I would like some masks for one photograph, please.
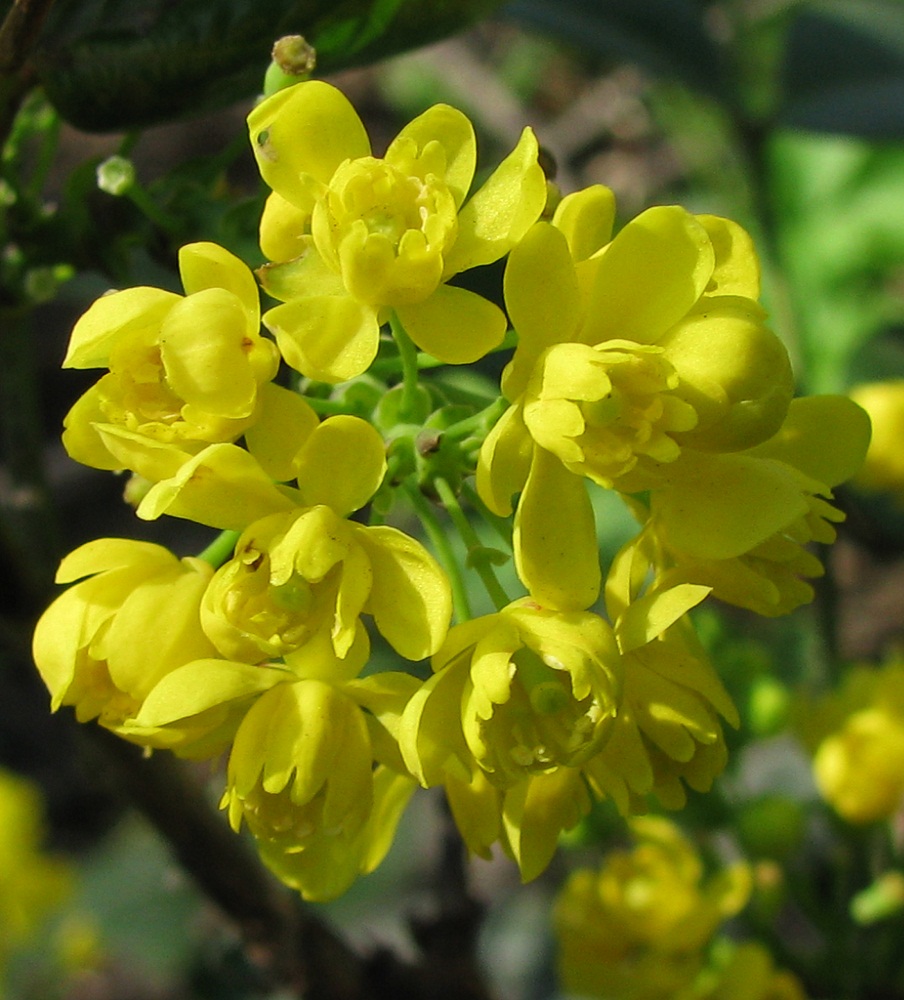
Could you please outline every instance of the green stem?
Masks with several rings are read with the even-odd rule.
[[[474,487],[465,481],[462,485],[462,494],[471,506],[479,513],[486,523],[494,532],[510,551],[513,545],[512,536],[512,525],[511,520],[500,516],[491,511],[482,500]]]
[[[433,481],[436,491],[447,510],[452,521],[463,540],[471,557],[471,561],[496,609],[500,610],[510,603],[510,599],[497,579],[491,566],[486,559],[480,557],[481,550],[486,549],[462,508],[458,498],[446,480],[438,478]]]
[[[409,337],[397,315],[393,312],[390,318],[390,327],[398,348],[400,361],[402,366],[403,390],[399,416],[402,421],[413,421],[418,411],[418,394],[419,382],[418,353],[414,344]]]
[[[510,404],[504,398],[500,397],[480,411],[450,426],[443,431],[444,436],[452,440],[461,440],[477,432],[483,432],[480,436],[485,437],[487,430],[495,424],[507,410]]]
[[[231,557],[240,534],[238,531],[224,530],[196,557],[210,563],[216,570]]]
[[[420,491],[412,478],[403,483],[403,488],[413,507],[450,580],[456,621],[461,622],[469,620],[472,616],[466,588],[459,564],[446,533],[429,503]]]

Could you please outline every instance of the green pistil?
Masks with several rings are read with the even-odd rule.
[[[542,715],[553,715],[566,707],[571,699],[570,693],[563,682],[563,672],[550,667],[535,651],[527,647],[522,647],[513,654],[511,658],[517,669],[518,678],[529,697],[533,710]]]

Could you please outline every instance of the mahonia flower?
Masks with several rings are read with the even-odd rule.
[[[819,792],[838,813],[851,823],[864,824],[890,818],[898,812],[904,802],[904,664],[893,659],[881,668],[857,667],[848,672],[839,691],[813,707],[813,716],[824,721],[816,727],[825,729],[814,749],[813,770]]]
[[[901,441],[904,434],[904,379],[887,381],[861,384],[850,390],[850,397],[866,411],[872,422],[872,435],[864,463],[854,479],[855,485],[867,491],[887,492],[904,501],[904,455],[901,448]]]
[[[689,990],[705,962],[704,950],[722,922],[745,906],[752,886],[747,865],[736,864],[706,879],[700,857],[685,836],[668,820],[650,817],[633,820],[631,826],[638,843],[633,849],[610,852],[599,871],[580,869],[571,874],[556,902],[553,921],[558,942],[560,979],[566,991],[611,1000],[670,1000],[692,996]]]
[[[701,585],[682,584],[662,590],[653,585],[640,597],[636,581],[645,579],[645,564],[637,562],[633,549],[627,545],[614,561],[607,583],[606,601],[624,663],[624,698],[610,737],[600,753],[584,764],[584,773],[592,789],[600,797],[611,797],[622,815],[644,811],[645,798],[653,793],[666,808],[679,809],[686,803],[685,784],[697,791],[708,791],[715,777],[725,768],[727,756],[720,716],[736,728],[739,723],[737,712],[685,614],[706,597],[710,589]]]
[[[171,473],[179,462],[169,452],[194,454],[210,442],[235,441],[253,423],[260,408],[261,389],[275,374],[280,360],[275,343],[260,336],[259,292],[248,267],[223,248],[211,243],[194,243],[180,249],[179,262],[185,297],[153,287],[138,287],[112,293],[99,298],[79,320],[73,331],[63,367],[86,368],[109,367],[108,372],[74,404],[64,421],[63,443],[71,457],[85,465],[108,470],[130,469],[153,481]],[[154,461],[145,453],[150,446]]]
[[[794,400],[780,430],[768,440],[751,449],[724,455],[685,450],[680,459],[662,471],[662,482],[651,492],[648,522],[635,544],[643,547],[651,541],[659,551],[649,559],[660,567],[675,566],[668,579],[685,579],[710,586],[718,598],[767,616],[782,615],[813,599],[813,588],[804,579],[821,576],[823,569],[819,559],[803,547],[811,542],[832,543],[837,535],[833,525],[845,516],[828,502],[833,487],[851,477],[862,462],[869,439],[869,421],[863,410],[844,396],[816,396]]]
[[[260,272],[264,288],[283,303],[264,315],[286,361],[309,378],[335,383],[363,374],[376,356],[380,328],[393,310],[416,345],[446,363],[474,362],[501,341],[507,327],[503,313],[486,299],[446,282],[460,272],[502,258],[538,218],[546,202],[546,181],[537,160],[538,148],[532,132],[526,128],[516,148],[467,202],[477,159],[473,127],[464,114],[446,105],[436,105],[405,126],[381,158],[374,157],[364,127],[349,101],[337,90],[323,81],[306,81],[272,95],[253,110],[248,119],[254,152],[263,177],[273,190],[261,222],[261,247],[274,263]]]
[[[716,452],[743,449],[765,440],[780,427],[792,395],[791,369],[784,346],[765,325],[765,314],[756,301],[759,291],[758,265],[748,234],[727,220],[691,214],[676,206],[653,208],[641,214],[612,239],[612,192],[596,186],[561,200],[551,223],[537,223],[510,255],[505,276],[505,301],[520,341],[501,386],[512,405],[484,441],[478,465],[477,490],[490,509],[503,517],[512,511],[512,494],[521,493],[515,520],[515,557],[519,575],[535,597],[563,610],[589,607],[601,586],[592,513],[586,489],[572,481],[577,476],[630,493],[658,486],[662,472],[689,447]]]
[[[7,963],[14,951],[30,942],[39,933],[43,919],[67,900],[73,888],[73,873],[64,861],[45,853],[42,848],[44,818],[41,797],[37,787],[25,778],[0,769],[0,979]]]
[[[33,639],[33,658],[51,695],[51,709],[72,704],[81,723],[96,718],[101,725],[127,736],[125,725],[137,713],[146,695],[164,675],[190,661],[218,654],[200,626],[200,601],[214,571],[205,561],[189,557],[181,560],[160,545],[126,539],[106,538],[84,544],[63,559],[55,579],[61,583],[77,582],[57,598],[38,620]]]
[[[398,752],[385,754],[388,739],[417,681],[407,675],[391,673],[340,686],[305,674],[301,663],[295,676],[278,681],[252,705],[237,729],[229,759],[226,791],[221,802],[236,832],[244,820],[256,840],[263,860],[288,884],[299,890],[307,900],[331,899],[345,891],[357,875],[371,871],[379,864],[391,844],[396,825],[416,784],[407,774],[394,770]]]
[[[496,613],[455,626],[432,661],[434,675],[410,701],[403,720],[399,747],[411,772],[427,787],[444,782],[446,772],[470,781],[475,766],[481,769],[492,784],[505,789],[531,775],[579,765],[600,749],[613,725],[620,697],[621,667],[612,631],[601,617],[588,613],[556,613],[525,598]]]

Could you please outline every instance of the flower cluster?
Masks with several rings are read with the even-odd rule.
[[[804,1000],[801,986],[792,974],[774,969],[770,954],[755,941],[736,945],[715,938],[721,924],[746,906],[751,890],[751,874],[744,863],[736,863],[707,878],[698,852],[673,824],[659,817],[633,820],[634,848],[609,852],[600,870],[574,870],[557,899],[554,916],[561,982],[570,994],[616,1000]]]
[[[189,244],[178,255],[184,295],[147,287],[116,291],[97,300],[75,326],[65,365],[108,370],[66,416],[64,443],[71,457],[93,467],[132,473],[128,492],[140,518],[183,517],[223,532],[199,557],[179,558],[160,546],[118,538],[90,542],[64,558],[57,579],[74,585],[55,600],[36,627],[33,654],[56,707],[68,705],[128,740],[195,759],[229,753],[222,804],[234,828],[248,827],[267,865],[310,900],[334,897],[383,858],[416,784],[444,787],[464,839],[481,856],[500,844],[530,879],[548,864],[560,834],[585,816],[593,796],[612,799],[624,815],[642,810],[651,793],[669,808],[684,805],[687,787],[705,792],[726,763],[722,721],[737,724],[736,712],[687,615],[709,595],[771,616],[808,601],[822,565],[805,546],[834,538],[832,488],[855,473],[867,447],[868,419],[842,396],[794,400],[790,363],[759,302],[758,266],[749,236],[735,223],[669,206],[650,209],[614,233],[614,197],[600,185],[561,198],[543,174],[531,129],[477,190],[470,192],[477,161],[473,126],[461,112],[441,104],[418,116],[377,156],[348,99],[324,81],[304,81],[264,99],[249,115],[250,141],[269,194],[259,229],[265,263],[256,273],[217,244]],[[419,373],[420,364],[469,365],[503,346],[515,345],[497,396],[482,407]],[[624,500],[640,529],[603,572],[591,497],[603,489]],[[441,499],[496,609],[472,618],[460,560],[431,501]],[[472,523],[479,516],[502,532],[524,592],[508,595],[493,572],[506,556],[482,545]],[[468,289],[468,270],[505,259],[504,304]],[[434,542],[443,568],[414,536],[412,514]],[[374,640],[393,651],[395,670],[377,669]],[[258,283],[275,304],[260,312]],[[429,679],[413,664],[432,657]]]

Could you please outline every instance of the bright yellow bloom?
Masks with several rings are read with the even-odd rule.
[[[356,675],[367,658],[370,645],[359,616],[371,614],[379,630],[400,654],[414,661],[433,654],[444,637],[451,614],[450,588],[443,571],[419,542],[393,527],[365,526],[339,517],[329,506],[321,505],[272,515],[255,522],[240,537],[234,556],[218,570],[205,595],[201,621],[209,637],[226,658],[255,662],[282,657],[291,667],[297,656],[307,657],[309,643],[331,647],[333,668],[348,678]]]
[[[64,367],[111,369],[77,401],[65,419],[64,446],[75,460],[97,468],[116,470],[128,468],[151,480],[161,478],[157,464],[148,462],[145,447],[195,453],[210,442],[234,441],[254,422],[260,406],[260,390],[274,375],[280,362],[275,343],[260,336],[259,293],[249,268],[221,247],[207,242],[184,246],[178,255],[185,296],[150,287],[133,288],[103,296],[80,318],[73,331]]]
[[[97,717],[101,725],[123,733],[123,724],[137,713],[146,695],[164,675],[190,661],[218,654],[201,628],[199,612],[201,599],[214,570],[203,560],[188,558],[180,560],[161,545],[122,539],[100,539],[81,546],[63,559],[55,579],[63,584],[81,580],[58,597],[43,614],[34,633],[33,652],[36,665],[52,697],[52,710],[71,704],[81,722]]]
[[[735,945],[731,945],[728,959],[718,970],[708,971],[703,981],[693,992],[693,1000],[807,1000],[802,984],[793,973],[776,968],[772,957],[766,948],[756,942],[743,942]]]
[[[621,665],[611,628],[598,616],[588,613],[556,613],[526,599],[511,604],[500,612],[455,626],[433,659],[434,675],[410,701],[403,720],[399,744],[409,770],[427,787],[444,782],[447,773],[470,782],[476,764],[494,785],[506,789],[528,777],[582,764],[602,747],[613,724],[620,698]]]
[[[38,788],[24,778],[0,769],[0,978],[8,960],[16,949],[25,945],[39,932],[43,920],[66,900],[72,889],[72,873],[64,861],[43,853],[43,808]]]
[[[274,263],[260,273],[265,290],[284,303],[268,311],[263,320],[274,333],[285,360],[308,377],[334,383],[363,374],[375,357],[380,329],[393,309],[416,345],[446,363],[469,363],[481,357],[500,342],[507,326],[502,312],[484,298],[445,282],[461,271],[502,258],[537,219],[546,202],[546,181],[537,162],[537,141],[527,128],[514,151],[467,202],[476,162],[476,144],[472,125],[462,113],[446,105],[435,105],[401,130],[382,159],[374,157],[362,123],[346,97],[323,81],[307,81],[278,92],[257,106],[248,117],[252,144],[263,177],[273,190],[261,223],[261,248]]]
[[[755,300],[759,293],[758,265],[748,235],[728,220],[694,216],[677,207],[650,208],[612,239],[612,193],[598,186],[564,198],[550,223],[537,223],[510,255],[505,278],[506,302],[520,342],[504,374],[502,387],[512,405],[483,443],[476,482],[482,499],[499,515],[511,513],[513,493],[521,493],[515,520],[515,560],[520,577],[533,595],[546,604],[568,610],[588,607],[598,595],[600,579],[590,501],[583,487],[568,480],[574,474],[629,493],[651,488],[687,447],[716,452],[751,447],[775,433],[784,417],[792,394],[791,368],[783,346],[764,323],[764,313]]]
[[[872,436],[864,464],[854,480],[855,484],[865,490],[887,492],[904,502],[904,449],[900,446],[904,436],[904,379],[881,382],[866,383],[855,387],[850,393],[851,398],[865,409],[872,422]]]
[[[704,599],[709,588],[683,584],[663,591],[653,588],[641,597],[636,593],[637,567],[629,546],[616,558],[607,586],[607,607],[616,624],[615,629],[624,662],[624,697],[610,737],[601,751],[584,765],[584,772],[594,792],[601,797],[611,797],[623,815],[644,810],[645,797],[653,793],[666,808],[681,808],[686,802],[685,784],[699,792],[708,791],[715,777],[724,769],[727,757],[720,716],[736,727],[739,722],[736,710],[684,613]]]
[[[357,875],[373,870],[387,853],[398,821],[416,784],[409,776],[392,771],[392,758],[374,770],[374,759],[380,759],[404,705],[417,683],[408,675],[388,674],[340,687],[315,678],[297,678],[275,685],[255,702],[239,726],[228,762],[227,788],[221,803],[236,831],[244,821],[256,839],[263,860],[284,881],[312,900],[331,899],[345,891]]]
[[[750,874],[745,865],[738,864],[706,879],[701,861],[692,845],[674,825],[661,817],[632,820],[632,829],[639,843],[634,849],[610,852],[599,872],[583,869],[573,872],[556,902],[554,924],[559,946],[559,966],[562,985],[569,992],[612,1000],[673,1000],[689,988],[704,965],[704,949],[721,923],[744,907],[750,892]]]
[[[817,785],[822,795],[839,814],[852,823],[869,823],[888,818],[897,813],[904,801],[904,665],[895,660],[878,669],[863,667],[850,671],[841,690],[832,700],[837,704],[817,707],[817,714],[834,714],[837,719],[816,747],[813,765]]]
[[[818,396],[794,400],[779,433],[757,447],[733,454],[714,454],[685,450],[678,461],[660,470],[661,480],[650,496],[650,519],[644,533],[665,551],[651,557],[659,566],[676,565],[675,577],[711,586],[716,597],[765,615],[782,615],[811,600],[814,591],[804,578],[821,576],[823,569],[818,559],[803,547],[811,542],[830,543],[837,537],[833,524],[844,518],[829,502],[832,487],[850,478],[862,462],[869,438],[869,421],[862,409],[843,396]]]

